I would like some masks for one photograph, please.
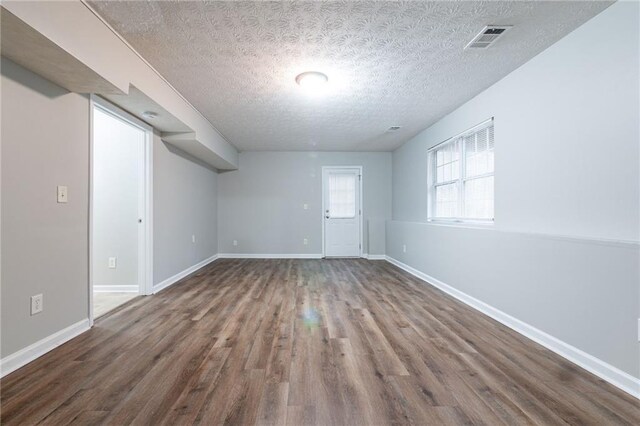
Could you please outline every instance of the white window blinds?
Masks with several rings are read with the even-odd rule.
[[[356,193],[357,175],[352,174],[331,173],[329,176],[329,199],[328,208],[330,217],[339,219],[352,218],[356,217]]]
[[[494,216],[494,133],[493,120],[491,119],[445,142],[430,150],[430,188],[429,192],[430,218],[437,219],[462,220],[493,220]]]
[[[464,137],[465,168],[464,191],[464,217],[479,219],[493,219],[494,215],[494,149],[493,126],[491,125]]]

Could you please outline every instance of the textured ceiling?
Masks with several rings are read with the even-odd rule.
[[[412,2],[238,2],[92,1],[91,6],[199,110],[238,150],[391,150],[480,92],[607,7],[611,2],[470,1]],[[311,97],[300,90],[294,81],[297,74],[307,70],[319,70],[329,75],[329,87],[324,96]],[[515,25],[487,50],[463,50],[464,46],[487,24]],[[397,132],[385,131],[394,124],[403,127]]]

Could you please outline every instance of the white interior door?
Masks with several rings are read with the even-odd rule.
[[[325,257],[361,257],[361,167],[325,167],[323,171],[323,189],[324,253]]]

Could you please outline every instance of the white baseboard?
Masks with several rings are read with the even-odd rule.
[[[324,256],[321,254],[255,254],[233,253],[222,253],[218,255],[219,258],[238,259],[319,259]]]
[[[90,323],[88,318],[87,318],[34,343],[0,360],[0,377],[3,377],[12,372],[31,362],[50,351],[75,337],[90,329]]]
[[[589,354],[546,333],[491,306],[434,278],[391,257],[386,256],[386,260],[416,277],[437,288],[532,340],[590,372],[635,397],[640,399],[640,380],[621,370]]]
[[[153,295],[164,289],[172,285],[199,269],[219,258],[219,255],[214,255],[172,276],[153,286]]]
[[[228,259],[320,259],[324,257],[323,254],[256,254],[234,253],[221,253],[217,257]],[[371,260],[386,260],[386,255],[371,255],[364,253],[360,257]]]
[[[128,293],[138,293],[140,288],[136,285],[93,285],[93,291],[97,293],[125,292]]]
[[[368,255],[363,256],[369,260],[386,260],[386,256],[384,255],[380,255],[368,254]]]

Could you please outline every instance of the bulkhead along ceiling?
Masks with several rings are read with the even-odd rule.
[[[308,2],[138,1],[91,1],[90,5],[213,124],[238,150],[304,150],[381,151],[392,150],[503,77],[607,7],[611,2],[581,1],[422,1],[399,2],[313,1]],[[485,25],[514,25],[488,49],[463,49]],[[330,80],[321,95],[310,96],[295,83],[295,76],[307,70],[322,71]],[[402,126],[398,131],[387,131],[392,126]]]

